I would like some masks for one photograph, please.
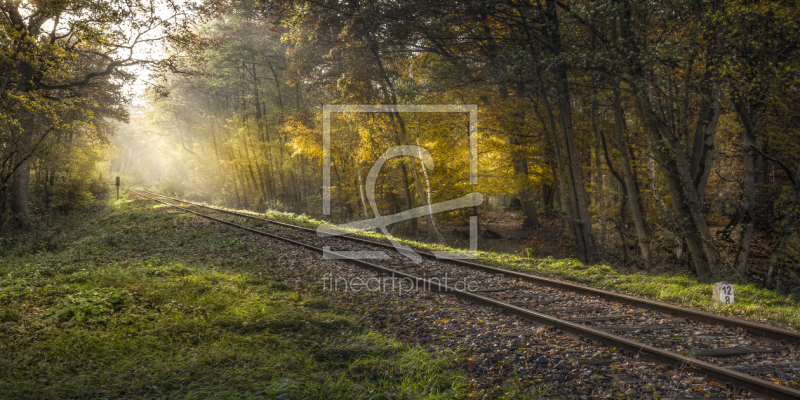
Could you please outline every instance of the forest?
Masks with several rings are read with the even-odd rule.
[[[800,284],[800,206],[800,4],[793,1],[709,0],[461,0],[457,1],[265,0],[208,0],[196,3],[153,0],[6,0],[0,3],[0,224],[3,230],[26,230],[50,213],[89,208],[94,200],[110,196],[115,175],[126,185],[154,186],[164,193],[234,208],[260,211],[271,209],[323,217],[323,107],[327,105],[477,105],[478,114],[478,184],[470,184],[470,125],[468,113],[335,113],[330,116],[330,222],[373,218],[364,183],[371,166],[392,145],[418,145],[430,152],[435,166],[432,170],[412,157],[390,159],[375,183],[376,207],[382,216],[475,193],[518,199],[521,225],[535,238],[525,247],[544,257],[556,247],[587,265],[605,261],[653,272],[676,265],[702,278],[734,274],[784,292]],[[486,214],[483,206],[408,220],[393,228],[399,234],[432,242],[443,241],[442,226]],[[556,227],[555,243],[536,238]]]

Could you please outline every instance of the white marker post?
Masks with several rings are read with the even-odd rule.
[[[733,284],[726,283],[722,282],[718,282],[713,284],[713,300],[718,302],[734,304],[734,291]]]

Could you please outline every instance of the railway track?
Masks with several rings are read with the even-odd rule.
[[[763,398],[800,399],[800,391],[796,385],[800,378],[800,333],[783,329],[574,284],[503,269],[464,260],[440,260],[430,253],[418,251],[424,258],[421,263],[414,263],[394,252],[386,252],[394,255],[376,263],[349,258],[333,250],[327,253],[357,265],[399,279],[406,279],[428,290],[446,293],[478,305],[492,308],[589,342],[597,343],[662,364],[674,366],[728,385],[738,393],[748,392]],[[319,238],[314,230],[246,214],[203,205],[150,192],[143,189],[131,190],[138,195],[171,207],[260,235],[285,241],[323,254],[324,248],[373,251],[377,248],[395,248],[389,244],[348,236]],[[476,282],[475,290],[466,290],[447,283],[454,281]],[[213,216],[190,209],[198,208],[217,215]],[[242,219],[234,223],[224,217]],[[244,226],[244,221],[254,222],[252,226]],[[174,203],[188,204],[184,208]]]

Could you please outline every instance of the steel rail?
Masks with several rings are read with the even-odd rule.
[[[789,342],[800,342],[800,332],[793,331],[732,317],[725,316],[675,305],[623,294],[550,278],[546,278],[520,272],[487,265],[464,260],[452,259],[438,259],[439,260],[474,269],[501,274],[529,282],[587,295],[597,296],[606,300],[619,302],[642,308],[658,311],[666,314],[712,324],[742,329],[754,335],[775,340]],[[316,230],[251,215],[178,199],[141,189],[146,192],[156,196],[241,217],[253,219],[290,228],[302,230],[316,234]],[[344,239],[390,249],[394,249],[393,245],[350,236],[338,236]],[[434,254],[423,250],[413,249],[424,257],[431,259],[437,259]]]
[[[504,313],[515,316],[577,336],[584,340],[589,339],[617,349],[621,349],[629,355],[635,354],[649,360],[687,370],[712,379],[729,384],[737,388],[743,388],[766,399],[800,399],[800,391],[768,381],[679,354],[581,325],[470,292],[459,290],[435,280],[436,282],[358,259],[354,259],[330,251],[344,261],[378,272],[390,274],[401,279],[409,279],[417,287],[421,285],[428,290],[446,293],[478,305],[501,309]],[[237,224],[184,208],[143,194],[131,189],[135,194],[195,215],[264,236],[287,242],[320,253],[327,252],[311,245]]]

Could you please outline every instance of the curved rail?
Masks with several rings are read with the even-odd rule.
[[[135,194],[195,215],[264,236],[294,244],[319,253],[327,252],[336,255],[343,261],[349,262],[364,268],[384,273],[392,274],[396,277],[411,279],[417,287],[422,287],[433,291],[446,293],[478,305],[502,309],[505,313],[529,320],[578,337],[582,340],[593,340],[610,347],[614,347],[656,362],[690,370],[696,373],[721,382],[725,382],[737,388],[743,388],[764,398],[779,399],[800,399],[800,391],[739,372],[632,340],[614,335],[575,323],[537,312],[477,294],[456,289],[446,284],[412,275],[390,268],[345,256],[290,239],[237,224],[184,208],[141,193],[131,188]],[[247,215],[202,205],[195,205],[239,216]],[[194,204],[186,201],[174,199],[147,191],[147,193],[185,203]],[[294,227],[294,225],[279,223],[283,225]]]
[[[587,295],[597,296],[606,300],[619,302],[642,308],[653,310],[678,317],[687,318],[701,322],[743,329],[754,335],[774,340],[789,342],[800,342],[800,332],[793,331],[732,317],[725,316],[675,305],[609,291],[555,279],[547,278],[464,260],[452,259],[439,259],[443,261],[470,268],[504,275],[533,283],[565,290]],[[316,234],[315,230],[242,213],[196,203],[163,195],[140,189],[150,194],[168,199],[241,217],[257,220],[290,228],[302,230]],[[377,246],[390,249],[395,249],[393,245],[347,235],[337,236],[355,242]],[[427,259],[437,259],[435,255],[426,251],[414,249],[418,253]]]

